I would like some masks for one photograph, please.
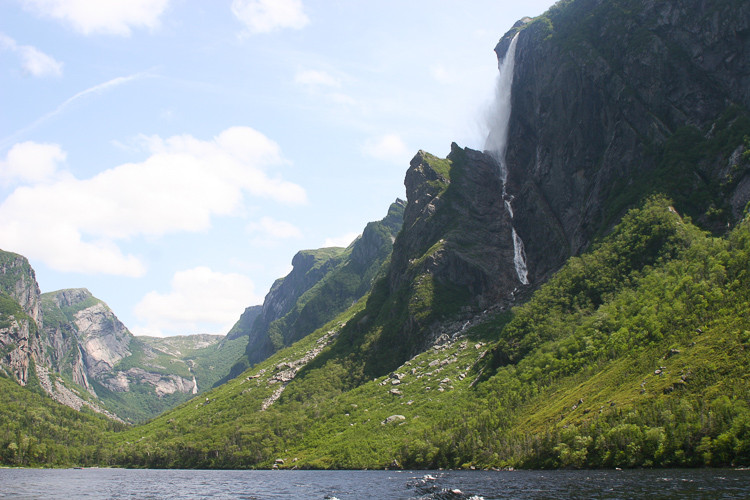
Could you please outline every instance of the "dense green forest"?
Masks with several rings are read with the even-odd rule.
[[[4,377],[0,377],[0,464],[7,466],[43,466],[98,465],[108,456],[104,451],[114,432],[122,431],[126,426],[96,414],[84,408],[80,412],[51,400],[40,388],[33,390],[36,385],[34,380],[30,381],[29,387],[21,387],[16,382]]]

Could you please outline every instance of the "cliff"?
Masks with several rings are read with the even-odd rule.
[[[347,248],[329,248],[299,251],[292,260],[293,269],[287,276],[276,281],[266,296],[260,312],[252,311],[245,314],[258,314],[249,331],[249,339],[245,355],[230,372],[229,378],[237,375],[249,366],[265,359],[274,352],[304,337],[332,319],[370,291],[375,278],[390,255],[394,240],[402,226],[405,202],[397,199],[389,208],[385,217],[379,221],[368,223],[360,236]],[[241,318],[236,328],[243,322],[248,323]]]
[[[518,34],[513,78],[507,154],[508,190],[515,198],[516,228],[526,247],[531,282],[543,281],[570,256],[579,253],[612,227],[626,210],[656,191],[672,197],[678,211],[688,214],[702,226],[719,234],[735,224],[750,196],[750,178],[746,138],[750,133],[750,4],[726,0],[675,2],[620,0],[577,0],[559,2],[543,16],[519,22],[495,47],[500,61],[504,59],[513,37]]]
[[[40,345],[38,330],[41,323],[41,315],[39,299],[40,292],[34,273],[26,258],[13,253],[0,251],[0,370],[9,375],[22,385],[26,385],[33,374],[29,372],[35,356],[41,358],[44,352]]]

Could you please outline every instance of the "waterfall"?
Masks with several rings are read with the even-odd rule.
[[[500,64],[495,94],[495,101],[490,116],[491,120],[487,139],[485,145],[485,149],[498,163],[502,185],[502,197],[507,211],[511,220],[512,235],[514,250],[514,262],[516,273],[520,282],[525,285],[529,285],[525,251],[523,242],[512,225],[514,215],[512,204],[514,197],[507,192],[506,187],[508,172],[505,155],[507,150],[508,133],[511,111],[511,96],[515,59],[516,46],[518,37],[518,32],[511,41],[504,57]]]
[[[528,277],[528,273],[526,265],[526,257],[522,240],[518,235],[514,227],[512,229],[512,234],[514,246],[514,265],[520,282],[525,285],[529,285]]]

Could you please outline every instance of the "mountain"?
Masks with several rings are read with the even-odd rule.
[[[294,257],[292,273],[274,284],[261,309],[248,309],[236,328],[249,334],[245,359],[233,367],[231,380],[135,428],[109,431],[97,463],[136,467],[279,468],[595,467],[750,466],[750,358],[750,118],[750,6],[734,0],[564,0],[536,19],[521,19],[497,44],[500,77],[493,121],[484,153],[453,145],[447,159],[419,151],[405,174],[407,201],[393,204],[385,220],[371,224],[350,248],[302,251]],[[24,310],[19,299],[31,283],[28,278],[15,294],[4,320],[9,324],[33,313],[33,299]],[[15,263],[8,274],[28,276],[22,260]]]
[[[362,305],[339,316],[335,321],[198,400],[189,402],[147,424],[114,437],[111,460],[122,465],[157,467],[420,468],[457,467],[601,467],[743,465],[750,463],[747,428],[750,418],[748,374],[750,285],[750,213],[727,237],[712,237],[678,214],[665,198],[654,198],[627,214],[621,223],[592,250],[572,259],[523,305],[510,311],[488,312],[468,324],[457,322],[431,348],[415,356],[388,374],[350,386],[351,375],[359,363],[335,354],[345,330],[339,324],[357,322]],[[210,431],[198,424],[211,420]]]
[[[750,143],[748,77],[750,38],[748,6],[732,1],[571,0],[560,2],[541,17],[519,21],[496,46],[502,80],[510,83],[501,96],[485,153],[453,145],[445,160],[420,151],[412,161],[405,179],[407,198],[403,226],[394,243],[391,257],[369,295],[326,325],[209,394],[206,404],[187,403],[137,431],[163,437],[158,443],[132,446],[119,460],[131,465],[214,467],[271,466],[280,457],[284,466],[321,467],[595,466],[738,464],[750,462],[744,424],[749,419],[746,352],[747,262]],[[195,427],[211,415],[213,426],[210,435]],[[727,416],[708,426],[700,423],[717,411]]]
[[[134,421],[146,420],[177,404],[210,387],[223,377],[244,349],[246,338],[226,339],[221,336],[196,335],[169,339],[153,339],[133,336],[104,302],[96,298],[87,289],[69,289],[41,294],[33,270],[25,258],[13,253],[0,251],[0,374],[10,377],[21,385],[39,389],[57,401],[78,410],[86,408],[113,418]]]
[[[260,309],[248,308],[229,334],[237,335],[239,331],[246,331],[249,338],[245,356],[233,367],[227,380],[238,375],[248,367],[265,359],[274,352],[306,336],[352,305],[369,291],[375,278],[390,255],[394,240],[402,226],[405,202],[398,199],[389,206],[387,214],[382,220],[368,223],[360,236],[347,248],[327,248],[299,251],[292,260],[293,269],[287,276],[276,281],[266,296]]]
[[[20,385],[26,385],[33,376],[33,356],[42,357],[43,353],[38,342],[39,330],[38,326],[41,316],[39,297],[39,289],[34,272],[25,257],[9,252],[0,252],[0,372],[15,379]]]
[[[515,227],[525,246],[530,280],[538,282],[551,274],[569,257],[589,247],[593,238],[607,232],[627,209],[657,191],[673,199],[677,210],[692,217],[699,225],[720,234],[739,219],[750,195],[750,179],[747,162],[740,161],[750,132],[750,96],[749,55],[750,6],[743,2],[727,1],[650,2],[641,0],[571,0],[559,2],[541,17],[520,22],[496,45],[497,58],[504,61],[513,38],[517,35],[506,155],[508,191],[514,198]]]

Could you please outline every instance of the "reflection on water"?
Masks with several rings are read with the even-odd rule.
[[[574,498],[615,499],[648,498],[675,499],[750,499],[750,470],[722,469],[555,471],[217,471],[195,470],[56,469],[0,469],[0,498],[162,499],[203,498],[232,499],[340,499],[382,498],[405,499],[564,499]]]

